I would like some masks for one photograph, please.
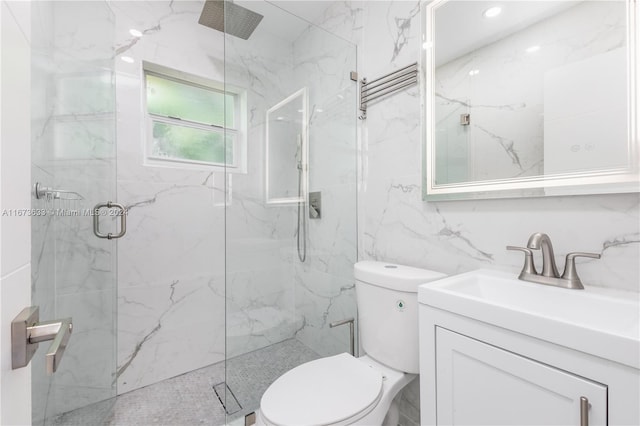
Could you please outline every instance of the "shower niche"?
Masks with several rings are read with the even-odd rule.
[[[265,199],[267,204],[301,203],[305,201],[308,179],[308,139],[307,134],[308,94],[306,88],[302,88],[276,104],[267,110],[266,115],[265,159]]]

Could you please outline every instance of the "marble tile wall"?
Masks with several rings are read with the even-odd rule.
[[[142,59],[210,78],[223,74],[222,43],[214,31],[194,25],[201,10],[200,2],[112,2],[112,9],[117,18],[115,53],[135,58],[131,66],[116,58],[118,113],[118,200],[130,207],[128,239],[119,241],[118,301],[119,319],[118,386],[121,393],[184,372],[173,362],[178,358],[186,371],[224,359],[224,267],[231,286],[228,324],[238,338],[227,341],[230,356],[263,346],[293,335],[313,348],[314,340],[326,343],[326,351],[338,351],[347,341],[346,330],[326,330],[327,322],[354,313],[352,266],[357,237],[358,260],[386,260],[453,274],[484,266],[518,272],[522,259],[504,250],[506,244],[522,244],[533,231],[549,232],[559,255],[575,250],[602,252],[602,260],[582,262],[580,266],[585,283],[640,292],[638,263],[640,235],[638,194],[425,203],[421,198],[420,91],[414,87],[371,107],[366,121],[359,123],[358,161],[341,129],[348,129],[353,109],[333,104],[330,97],[351,96],[348,75],[353,65],[345,58],[324,57],[316,49],[331,49],[310,31],[291,47],[291,56],[272,52],[265,37],[243,51],[243,44],[235,41],[226,73],[239,84],[245,82],[251,98],[249,137],[252,147],[247,175],[229,175],[192,170],[142,167],[142,125],[140,63]],[[309,223],[311,261],[302,267],[295,265],[294,207],[265,207],[262,196],[264,115],[267,108],[292,93],[291,76],[281,71],[294,65],[301,70],[326,67],[337,80],[319,80],[317,102],[328,115],[311,118],[319,139],[311,141],[311,156],[323,161],[310,171],[310,190],[323,190],[324,220]],[[420,59],[419,1],[334,2],[315,23],[357,45],[359,75],[372,78]],[[83,285],[100,297],[109,297],[105,289],[92,288],[93,278],[114,261],[103,248],[83,242],[76,244],[78,256],[90,255],[93,266],[70,284]],[[401,402],[405,424],[418,424],[418,382],[406,389]],[[227,220],[227,259],[224,244],[224,187],[231,189]],[[73,182],[71,167],[64,182],[88,191],[88,182]],[[204,340],[194,325],[205,322],[210,332]],[[102,131],[83,128],[95,140],[106,140]],[[140,40],[127,33],[130,28],[137,28],[145,34]],[[348,163],[359,161],[357,183]],[[87,168],[74,176],[91,176],[96,169]],[[356,189],[358,203],[356,220],[353,194]],[[337,120],[336,128],[325,124]]]
[[[215,30],[197,24],[203,5],[201,1],[155,2],[117,2],[112,5],[117,23],[115,52],[133,58],[133,64],[116,59],[118,106],[118,200],[129,207],[129,229],[127,237],[119,241],[118,263],[118,340],[118,392],[123,393],[207,365],[292,337],[296,326],[293,310],[293,276],[290,265],[280,260],[292,243],[292,234],[282,229],[293,222],[292,209],[266,206],[264,202],[264,123],[266,110],[298,89],[291,84],[292,56],[286,42],[258,27],[255,34],[247,41],[224,36]],[[176,70],[218,81],[247,90],[247,173],[225,173],[215,170],[156,167],[144,165],[143,145],[146,135],[145,117],[140,104],[144,88],[141,66],[143,60]],[[142,31],[143,37],[130,36],[131,27]]]
[[[282,261],[295,244],[293,230],[295,207],[286,204],[270,205],[265,204],[265,157],[266,111],[300,89],[293,81],[291,40],[270,30],[262,23],[248,40],[226,37],[226,76],[229,84],[246,88],[248,92],[248,162],[247,173],[234,175],[226,185],[232,197],[228,200],[226,218],[227,242],[226,246],[227,302],[227,357],[231,358],[292,337],[299,322],[294,315],[293,292],[293,275],[291,265]],[[261,2],[250,2],[244,6],[250,7],[259,3],[265,7],[266,19],[270,19],[269,13],[285,13]],[[294,160],[288,157],[285,162]]]
[[[321,192],[322,198],[321,218],[308,220],[308,256],[304,263],[299,262],[297,256],[292,256],[295,272],[295,293],[296,315],[303,319],[302,327],[296,332],[296,338],[324,357],[349,350],[349,327],[329,328],[331,322],[356,316],[356,310],[353,268],[357,256],[356,239],[356,205],[357,127],[356,106],[357,82],[350,80],[350,71],[357,71],[355,44],[316,26],[309,26],[294,42],[295,79],[309,88],[310,119],[309,124],[309,192]]]
[[[358,182],[358,260],[385,260],[455,274],[483,267],[502,269],[518,274],[523,260],[504,248],[507,244],[523,244],[532,232],[546,232],[553,238],[559,263],[566,252],[581,250],[602,253],[602,259],[581,262],[579,268],[586,285],[611,287],[634,292],[640,292],[640,214],[638,194],[628,194],[446,202],[426,202],[421,199],[421,166],[420,93],[418,87],[413,87],[369,108],[368,117],[360,126],[360,174]],[[421,1],[384,1],[368,2],[352,1],[334,3],[324,16],[316,23],[358,44],[358,70],[363,77],[373,78],[419,60],[421,47],[420,11]],[[400,401],[403,424],[419,424],[419,386],[416,380],[406,389]]]
[[[113,396],[116,392],[112,372],[115,367],[115,245],[113,241],[99,240],[92,233],[92,217],[83,211],[115,194],[115,94],[111,64],[112,13],[104,3],[40,2],[32,5],[32,145],[32,183],[39,182],[44,186],[72,191],[78,194],[62,193],[61,198],[73,197],[77,200],[32,200],[33,209],[55,209],[32,219],[32,303],[41,306],[41,320],[72,317],[74,322],[72,339],[54,379],[46,376],[44,370],[44,350],[40,350],[32,360],[33,376],[33,422],[37,423],[63,412]]]
[[[113,48],[115,54],[118,126],[117,168],[118,201],[129,208],[127,236],[118,241],[118,342],[117,383],[120,394],[223,360],[225,352],[224,331],[224,173],[203,169],[186,168],[178,166],[158,167],[145,165],[144,146],[150,130],[143,106],[145,88],[142,65],[143,61],[214,80],[223,81],[223,36],[196,23],[203,7],[200,2],[185,2],[153,1],[145,2],[123,1],[110,4],[116,19],[115,42]],[[141,37],[132,36],[130,28],[143,32]],[[127,55],[133,62],[120,60]]]

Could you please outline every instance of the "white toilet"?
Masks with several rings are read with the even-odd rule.
[[[419,371],[418,346],[418,313],[417,290],[420,284],[446,277],[440,273],[411,267],[371,261],[355,263],[354,269],[360,334],[360,340],[366,355],[356,358],[346,353],[309,362],[294,368],[277,379],[264,393],[256,419],[258,425],[274,426],[337,425],[382,425],[392,405],[392,401],[399,391],[416,377]]]

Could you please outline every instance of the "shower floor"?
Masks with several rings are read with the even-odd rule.
[[[62,426],[135,425],[224,425],[226,420],[225,411],[214,390],[213,386],[225,381],[225,362],[221,362],[120,395],[113,400],[95,404],[62,414],[54,419],[53,424]],[[228,417],[229,422],[239,419],[258,408],[261,396],[270,384],[282,374],[300,364],[319,358],[319,355],[295,339],[291,339],[227,360],[226,382],[242,408]]]

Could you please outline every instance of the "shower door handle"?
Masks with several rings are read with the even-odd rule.
[[[105,203],[99,203],[94,207],[93,214],[93,232],[98,238],[115,239],[123,237],[126,233],[126,221],[127,209],[121,204],[109,201]],[[120,231],[116,234],[109,233],[105,234],[100,231],[100,220],[101,214],[100,210],[104,208],[110,209],[115,208],[119,210],[117,214],[120,218]]]

